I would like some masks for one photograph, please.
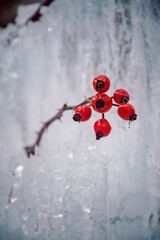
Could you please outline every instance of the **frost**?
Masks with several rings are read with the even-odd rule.
[[[160,150],[159,146],[160,138],[160,114],[159,101],[160,83],[159,79],[160,73],[160,26],[158,1],[145,1],[77,0],[57,0],[47,8],[42,8],[43,16],[38,22],[24,24],[37,8],[37,4],[22,6],[18,9],[18,15],[15,26],[11,24],[4,30],[0,29],[0,157],[0,240],[13,240],[17,239],[30,240],[129,240],[160,240]],[[135,107],[138,118],[128,129],[128,123],[119,118],[114,107],[105,115],[112,127],[112,133],[106,138],[96,141],[93,126],[95,121],[102,116],[92,110],[92,118],[87,122],[78,124],[72,120],[73,111],[65,111],[60,121],[55,121],[47,130],[43,136],[39,147],[35,148],[35,155],[28,159],[24,151],[24,147],[34,142],[36,134],[42,123],[52,117],[63,104],[74,105],[95,94],[92,84],[93,78],[101,74],[107,75],[111,81],[111,87],[107,93],[110,97],[117,88],[125,88],[131,96],[130,102]]]

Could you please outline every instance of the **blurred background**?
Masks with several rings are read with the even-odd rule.
[[[26,20],[37,10],[40,1],[1,1],[0,1],[0,151],[0,240],[133,240],[160,240],[160,150],[159,146],[160,138],[160,110],[159,103],[160,81],[160,0],[155,0],[56,0],[47,7],[41,7],[42,18],[35,22],[30,21],[26,25]],[[39,146],[35,150],[35,155],[28,158],[23,147],[33,144],[36,138],[36,133],[45,121],[52,117],[64,103],[71,105],[79,104],[84,99],[95,94],[92,84],[93,78],[103,73],[110,78],[111,86],[107,93],[111,97],[116,89],[124,88],[130,93],[130,103],[135,107],[138,117],[128,129],[128,122],[119,118],[116,106],[104,115],[113,127],[110,136],[96,141],[93,125],[102,116],[93,110],[91,120],[80,124],[72,120],[73,111],[66,111],[60,121],[55,121],[46,131]]]

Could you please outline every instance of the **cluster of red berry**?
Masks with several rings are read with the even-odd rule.
[[[110,82],[109,78],[103,75],[101,75],[93,79],[93,85],[94,89],[98,92],[95,96],[91,97],[91,105],[96,112],[102,113],[102,118],[96,121],[94,125],[95,135],[96,133],[96,139],[98,140],[103,137],[108,136],[111,131],[111,126],[109,122],[104,118],[104,113],[109,111],[113,105],[118,107],[117,113],[122,119],[131,121],[136,120],[137,116],[135,113],[135,109],[132,105],[128,103],[130,97],[127,91],[123,89],[118,89],[114,92],[113,97],[109,97],[108,95],[104,94],[104,92],[108,91],[110,87]],[[76,121],[81,122],[86,121],[91,117],[92,111],[89,105],[80,105],[75,109],[75,113],[72,118]],[[118,104],[113,104],[112,98],[113,100]]]

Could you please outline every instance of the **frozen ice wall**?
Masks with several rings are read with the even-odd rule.
[[[4,30],[0,30],[0,240],[127,240],[160,240],[160,151],[159,147],[160,133],[160,113],[159,102],[160,80],[160,6],[158,0],[133,1],[129,0],[57,0],[47,8],[42,8],[43,16],[39,22],[24,25],[25,20],[35,11],[37,5],[20,7],[16,25],[10,25]],[[131,96],[130,103],[134,105],[139,118],[128,127],[128,123],[119,118],[114,107],[105,115],[112,126],[112,133],[106,138],[96,141],[93,126],[94,122],[101,116],[94,111],[92,117],[88,122],[78,124],[72,120],[72,111],[65,112],[61,122],[57,121],[47,130],[35,155],[28,159],[24,151],[24,146],[32,144],[36,136],[35,132],[41,127],[41,122],[46,120],[55,114],[57,110],[66,102],[71,105],[80,103],[87,96],[93,96],[95,92],[92,87],[92,81],[94,77],[101,74],[106,74],[111,80],[111,87],[107,94],[111,96],[117,88],[123,88],[128,90]]]

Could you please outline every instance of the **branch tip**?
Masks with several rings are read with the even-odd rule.
[[[24,148],[26,153],[29,158],[30,158],[30,155],[34,155],[35,153],[35,145],[31,145],[33,146],[28,146]]]

